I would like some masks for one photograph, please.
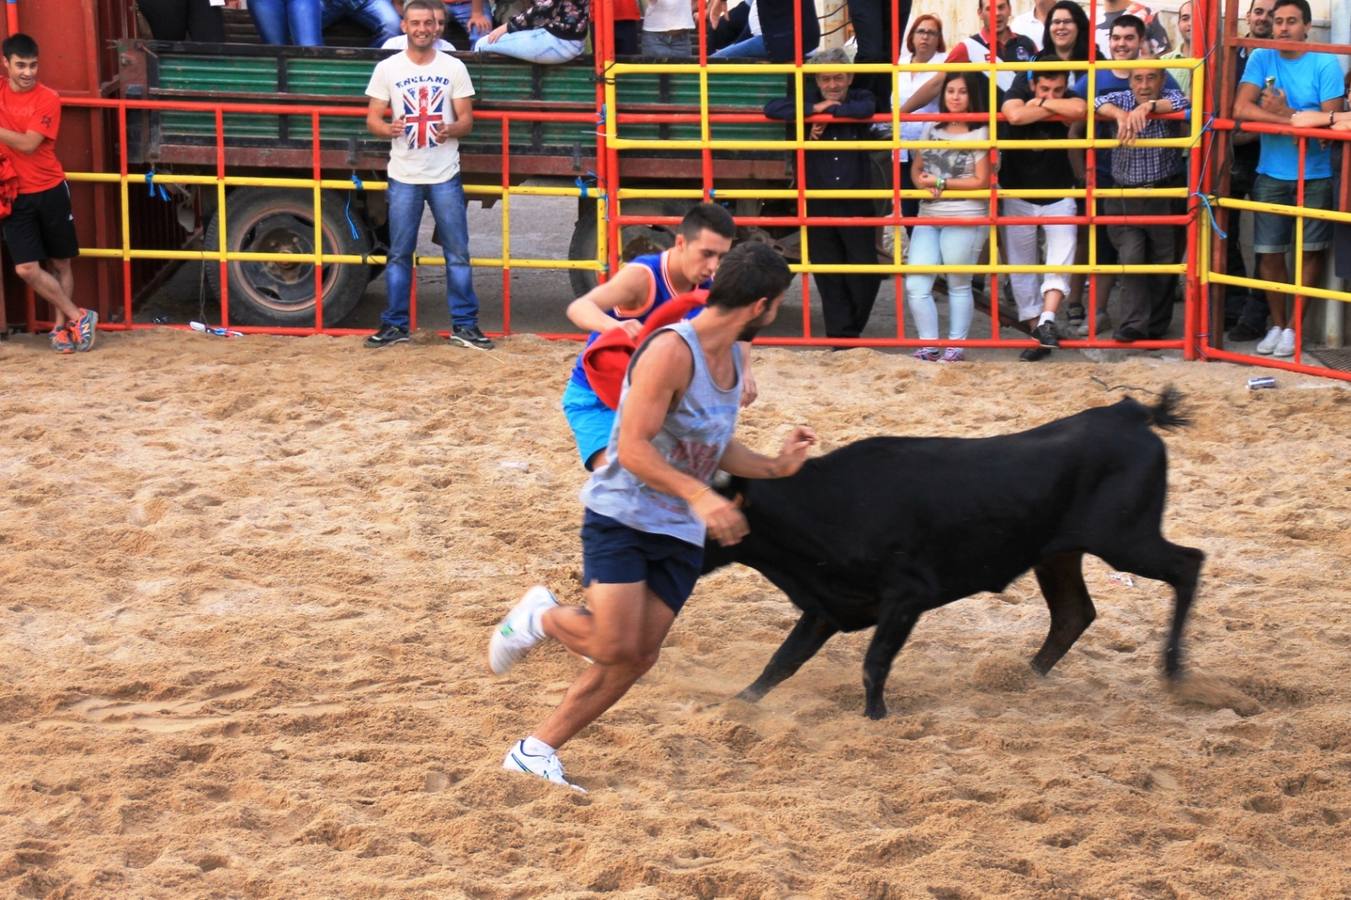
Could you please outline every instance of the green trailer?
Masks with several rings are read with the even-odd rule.
[[[341,47],[318,48],[198,44],[127,40],[117,43],[120,95],[128,100],[295,105],[297,114],[225,113],[223,119],[228,175],[310,178],[313,170],[312,107],[365,109],[364,91],[373,68],[389,51]],[[508,183],[595,185],[596,130],[600,122],[593,62],[587,57],[568,65],[538,66],[502,58],[462,54],[476,89],[476,111],[511,112]],[[217,160],[216,122],[213,110],[130,110],[126,149],[131,170],[215,175]],[[227,197],[227,246],[231,251],[312,253],[313,207],[311,191],[235,186]],[[232,262],[228,267],[232,318],[259,324],[306,325],[314,322],[313,270],[307,265]],[[366,133],[364,116],[320,115],[319,157],[324,179],[383,180],[389,144]],[[386,227],[382,193],[325,191],[322,206],[325,252],[358,255],[382,252]],[[625,113],[699,113],[697,74],[627,74],[617,81],[618,106]],[[696,152],[625,151],[618,162],[625,187],[700,187],[701,169]],[[791,85],[785,75],[758,73],[749,65],[744,72],[710,78],[710,111],[758,114],[766,100],[784,95]],[[718,152],[714,162],[718,188],[784,187],[791,172],[785,153]],[[465,185],[502,183],[502,125],[498,119],[480,117],[460,148]],[[324,306],[328,325],[335,325],[353,311],[376,267],[334,264],[324,271]],[[201,221],[196,234],[208,248],[217,246],[220,225],[213,188],[182,196]],[[579,199],[570,255],[577,259],[595,258],[595,202]],[[667,140],[698,139],[699,125],[692,123],[623,124],[624,137]],[[771,141],[785,137],[782,122],[718,123],[716,138]],[[663,229],[634,227],[623,234],[621,254],[629,257],[669,238]],[[680,203],[636,200],[623,206],[625,215],[679,214]],[[572,270],[573,285],[579,292],[595,281],[593,271]],[[582,121],[544,121],[552,112],[582,116]],[[219,266],[206,266],[212,289],[219,289]]]

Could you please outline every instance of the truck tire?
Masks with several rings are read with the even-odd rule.
[[[299,259],[296,263],[236,261],[227,264],[231,322],[301,328],[315,323],[314,270],[311,262]],[[241,188],[231,191],[228,200],[227,250],[238,252],[280,252],[309,253],[313,251],[313,194],[304,190]],[[370,232],[357,209],[350,210],[351,225],[342,198],[329,191],[320,198],[324,253],[364,256],[370,252]],[[356,308],[370,279],[370,267],[363,264],[329,264],[323,265],[323,297],[324,325],[330,328],[340,323]],[[211,251],[219,246],[220,211],[212,216],[205,233],[205,247]],[[213,261],[205,262],[209,289],[218,296],[220,267]]]
[[[620,260],[627,261],[637,256],[667,249],[674,244],[675,230],[667,226],[655,225],[631,225],[624,228],[621,237]],[[594,202],[586,202],[579,212],[570,243],[569,258],[575,260],[596,259],[596,223]],[[624,202],[625,214],[633,215],[683,216],[688,209],[694,205],[694,201],[640,201]],[[569,271],[571,286],[575,296],[580,297],[598,284],[597,272],[590,270],[574,269]]]

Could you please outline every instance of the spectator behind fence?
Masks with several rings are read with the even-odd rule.
[[[911,17],[912,0],[846,0],[856,44],[855,63],[889,63],[892,58],[892,5],[896,4],[897,23],[896,27],[898,35],[905,35],[907,23]],[[869,91],[874,98],[876,111],[890,115],[892,107],[892,78],[887,72],[861,73],[856,76],[856,89]],[[884,131],[891,126],[879,124],[880,129]]]
[[[869,91],[851,88],[852,74],[841,71],[816,73],[812,82],[804,81],[801,117],[828,115],[842,121],[810,124],[805,129],[807,140],[823,142],[868,140],[869,130],[867,121],[874,113],[874,100]],[[867,325],[881,282],[875,274],[814,274],[821,297],[827,337],[858,338]],[[877,259],[875,244],[876,228],[856,226],[814,225],[807,227],[808,257],[813,264],[876,265]],[[867,150],[810,150],[805,153],[805,186],[810,190],[861,190],[871,187],[871,162]],[[807,214],[816,217],[872,217],[874,201],[863,199],[808,198]],[[763,109],[767,117],[793,122],[800,115],[796,96],[770,101]],[[842,49],[820,52],[813,61],[829,65],[848,65],[848,57]]]
[[[1112,173],[1115,183],[1121,188],[1170,188],[1186,186],[1186,156],[1180,148],[1134,147],[1135,141],[1180,137],[1183,123],[1150,117],[1189,109],[1189,101],[1180,90],[1164,88],[1165,73],[1159,68],[1132,70],[1129,89],[1100,96],[1094,101],[1099,115],[1116,123],[1116,138],[1122,142],[1112,155]],[[1171,322],[1173,306],[1172,275],[1123,274],[1123,301],[1114,339],[1123,343],[1164,337]],[[1142,225],[1128,222],[1106,226],[1122,266],[1169,265],[1176,261],[1180,225]],[[1185,205],[1174,198],[1148,197],[1107,198],[1104,209],[1109,216],[1143,217],[1179,214]]]
[[[1157,15],[1146,5],[1128,0],[1104,0],[1098,7],[1099,17],[1096,23],[1097,40],[1100,57],[1111,57],[1111,36],[1114,23],[1123,15],[1130,15],[1140,19],[1145,29],[1145,34],[1141,47],[1141,55],[1148,58],[1159,58],[1172,47],[1166,30]]]
[[[345,19],[356,22],[374,35],[372,45],[378,47],[390,38],[400,34],[400,17],[390,0],[250,0],[248,7],[257,29],[264,42],[275,45],[323,46],[323,30]]]
[[[566,63],[582,54],[589,29],[588,0],[534,0],[530,6],[480,39],[473,47],[477,53],[504,55],[533,63],[550,64]]]
[[[693,52],[692,40],[695,26],[694,18],[695,0],[648,0],[642,23],[641,52],[646,57],[680,59],[689,58]]]
[[[1236,120],[1291,125],[1298,111],[1317,111],[1328,125],[1343,102],[1342,74],[1334,55],[1298,50],[1255,49],[1246,65],[1235,102],[1234,115]],[[1296,206],[1300,175],[1298,142],[1295,138],[1277,134],[1261,134],[1258,169],[1252,196],[1258,202]],[[1295,218],[1288,214],[1254,213],[1254,247],[1261,279],[1279,283],[1292,283],[1285,256],[1293,245]],[[1333,209],[1331,149],[1312,139],[1305,150],[1303,207],[1318,209]],[[1255,349],[1259,354],[1290,357],[1296,348],[1292,315],[1283,292],[1267,291],[1272,327]],[[1319,284],[1323,270],[1325,252],[1331,241],[1331,222],[1307,217],[1303,222],[1303,284]],[[1277,41],[1305,42],[1312,16],[1307,0],[1276,0],[1273,6],[1273,28]]]
[[[378,63],[367,87],[368,104],[367,127],[373,135],[391,140],[387,193],[390,244],[386,273],[388,301],[380,329],[366,340],[367,347],[384,347],[409,340],[412,263],[424,206],[430,207],[441,239],[445,261],[446,293],[452,319],[451,341],[462,346],[489,349],[493,343],[478,328],[478,301],[473,286],[469,258],[467,218],[459,164],[458,139],[470,133],[473,126],[472,99],[475,91],[464,63],[435,49],[437,0],[405,0],[404,22],[409,41],[407,49]]]
[[[898,59],[898,63],[943,63],[947,56],[941,20],[932,14],[924,14],[916,18],[906,38],[905,45]],[[908,72],[903,71],[896,74],[895,100],[903,105],[918,88],[929,81],[932,76],[929,72],[918,71]],[[901,140],[906,141],[918,141],[925,125],[923,121],[906,120],[901,123]],[[914,188],[910,173],[910,151],[903,148],[900,152],[901,189],[905,190]],[[918,199],[902,199],[902,218],[912,218],[916,215],[919,203]],[[936,97],[933,101],[914,111],[917,115],[938,112],[938,101]]]
[[[451,43],[444,39],[444,34],[447,17],[447,7],[443,7],[438,4],[437,9],[434,14],[435,21],[434,30],[438,36],[433,45],[438,51],[451,52],[455,49]],[[380,49],[401,51],[406,49],[408,45],[408,37],[407,33],[402,33],[383,42]],[[401,29],[404,27],[401,21]]]
[[[994,0],[997,58],[1004,62],[1031,61],[1038,55],[1035,44],[1027,38],[1014,32],[1008,27],[1010,11],[1009,0]],[[977,0],[977,9],[981,28],[980,32],[960,41],[948,53],[946,63],[987,62],[990,58],[990,36],[988,32],[989,18],[985,0]],[[912,113],[935,100],[947,84],[945,74],[940,72],[914,91],[910,98],[901,105],[901,112]],[[1012,71],[1000,71],[996,77],[1002,103],[1002,93],[1011,86],[1016,73]],[[989,101],[981,100],[987,107]]]
[[[1224,314],[1228,340],[1236,342],[1255,341],[1264,337],[1267,331],[1268,305],[1264,292],[1226,285],[1221,287],[1224,292]],[[1232,155],[1229,194],[1237,199],[1250,199],[1260,154],[1259,137],[1257,133],[1235,130],[1230,133]],[[1227,227],[1228,231],[1226,271],[1231,274],[1248,274],[1251,278],[1242,250],[1242,231],[1251,229],[1250,223],[1245,230],[1246,217],[1234,210],[1228,212]],[[1250,37],[1270,40],[1272,35],[1271,0],[1252,0],[1246,17]],[[1234,89],[1236,94],[1252,49],[1244,47],[1238,50]]]
[[[1193,4],[1192,0],[1187,0],[1178,9],[1177,29],[1179,41],[1176,47],[1170,51],[1161,55],[1162,59],[1188,59],[1194,57],[1192,42],[1192,34]],[[1170,68],[1169,73],[1174,77],[1183,93],[1190,95],[1192,69],[1190,65]]]
[[[615,56],[634,56],[639,53],[640,45],[639,37],[643,15],[638,0],[611,0],[611,14],[613,25],[613,51]]]
[[[1011,30],[1028,38],[1035,46],[1038,52],[1044,51],[1046,44],[1046,31],[1049,24],[1048,20],[1052,8],[1057,0],[1035,0],[1032,7],[1024,13],[1012,19],[1010,23]]]
[[[966,218],[985,216],[990,211],[987,199],[947,199],[942,196],[947,190],[981,190],[989,188],[991,173],[988,150],[956,146],[951,149],[913,151],[912,176],[916,187],[930,191],[932,198],[920,202],[919,217]],[[916,225],[912,234],[908,260],[911,266],[974,265],[986,241],[988,229],[985,225]],[[948,72],[940,102],[941,113],[987,113],[988,81],[976,72]],[[936,274],[907,274],[904,286],[920,340],[938,340],[938,314],[932,291]],[[950,272],[945,274],[949,303],[949,340],[962,340],[967,337],[973,312],[972,273]],[[950,141],[957,145],[988,140],[988,126],[962,122],[927,123],[920,138],[925,141]],[[917,359],[935,361],[941,358],[937,346],[922,347],[914,354]],[[941,353],[943,362],[963,361],[964,350],[952,346]]]
[[[50,338],[51,348],[63,354],[90,350],[96,337],[97,313],[76,306],[71,260],[80,254],[65,172],[54,151],[61,120],[61,105],[58,93],[37,81],[39,45],[27,34],[15,33],[0,44],[7,70],[0,84],[0,144],[17,180],[17,192],[8,216],[3,219],[3,239],[17,275],[40,297],[52,304],[55,322]]]
[[[1141,58],[1146,30],[1144,22],[1132,14],[1121,14],[1113,20],[1110,39],[1111,57],[1115,62],[1128,63]],[[1098,70],[1096,80],[1096,97],[1130,89],[1131,66],[1126,65],[1121,68]],[[1097,149],[1095,153],[1095,183],[1097,188],[1111,188],[1116,186],[1112,173],[1113,149]],[[1115,265],[1119,262],[1116,251],[1105,226],[1097,225],[1097,243],[1097,263],[1101,265]],[[1097,275],[1099,305],[1098,314],[1100,318],[1104,316],[1118,276],[1110,274]],[[1097,122],[1095,136],[1099,139],[1113,139],[1116,135],[1115,124],[1109,120]],[[1087,91],[1088,79],[1086,73],[1078,77],[1073,89],[1075,93],[1088,99]],[[1170,75],[1165,75],[1164,90],[1175,90],[1179,87]],[[1072,137],[1079,137],[1083,132],[1077,127],[1071,130]],[[1082,334],[1088,334],[1089,326],[1087,322],[1078,329]],[[1087,247],[1086,230],[1081,239],[1081,246]]]
[[[765,59],[777,63],[793,62],[795,58],[794,0],[747,0],[742,5],[752,4],[745,27],[734,43],[721,49],[713,56],[719,59]],[[804,59],[814,53],[821,38],[814,0],[796,0],[800,12],[802,25],[802,55]],[[726,0],[711,0],[708,4],[709,24],[716,29],[729,14]]]
[[[1070,131],[1067,122],[1085,118],[1086,102],[1068,90],[1069,74],[1063,70],[1041,70],[1034,72],[1031,81],[1023,74],[1015,81],[1002,108],[1008,124],[1004,137],[1019,140],[1067,140]],[[1060,345],[1055,327],[1056,313],[1071,290],[1067,276],[1058,271],[1040,275],[1028,273],[1012,274],[1011,280],[1019,317],[1028,327],[1040,346],[1022,351],[1021,360],[1038,361]],[[1000,189],[1054,189],[1066,192],[1075,189],[1076,177],[1067,148],[1009,149],[1001,153]],[[1045,236],[1045,266],[1065,267],[1075,263],[1078,226],[1072,224],[1008,225],[1004,230],[1006,259],[1012,265],[1037,265],[1039,227]],[[1059,198],[1004,199],[1004,215],[1014,217],[1073,217],[1078,213],[1075,199],[1063,195]],[[1053,16],[1065,16],[1058,9]]]
[[[189,40],[208,43],[225,43],[225,33],[222,7],[238,8],[240,0],[137,0],[137,6],[149,25],[155,40],[172,41]]]

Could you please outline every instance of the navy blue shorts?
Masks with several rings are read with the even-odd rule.
[[[670,536],[640,531],[586,508],[581,532],[584,558],[583,587],[589,587],[592,583],[613,584],[644,583],[677,615],[693,590],[702,566],[703,548]]]

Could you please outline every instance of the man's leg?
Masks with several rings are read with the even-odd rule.
[[[881,283],[878,275],[858,273],[844,276],[851,317],[850,330],[856,335],[861,335],[869,321]],[[877,265],[876,239],[876,227],[845,227],[838,230],[843,243],[845,262],[856,265]]]
[[[542,630],[573,652],[589,658],[594,662],[572,684],[559,707],[537,727],[531,736],[558,749],[620,699],[657,661],[661,646],[675,618],[675,612],[644,583],[623,584],[593,583],[586,591],[587,607],[556,607],[541,616]]]
[[[458,328],[478,327],[479,302],[474,289],[470,260],[468,227],[461,177],[457,175],[448,181],[429,186],[429,201],[441,237],[445,262],[447,302],[454,326]]]
[[[1037,261],[1037,248],[1038,230],[1036,225],[1010,225],[1003,228],[1003,251],[1009,265],[1034,265]],[[1042,309],[1042,303],[1036,287],[1041,276],[1029,273],[1014,273],[1009,276],[1020,321],[1024,322],[1030,328],[1034,327]],[[1009,198],[1004,201],[1005,214],[1011,217],[1036,216],[1035,205],[1015,198]]]
[[[820,298],[826,337],[857,337],[858,333],[852,330],[853,322],[845,276],[837,274],[814,273],[814,278]],[[813,264],[834,265],[843,263],[846,258],[846,251],[838,229],[830,226],[816,226],[808,229],[806,253]]]
[[[411,292],[412,264],[424,202],[423,186],[403,183],[390,178],[388,182],[387,194],[390,246],[386,270],[387,294],[387,306],[381,317],[382,324],[389,327],[408,330]]]
[[[60,279],[44,269],[39,261],[31,261],[17,264],[15,268],[20,278],[31,287],[37,295],[52,304],[55,310],[57,327],[64,325],[67,320],[72,321],[80,319],[81,312],[62,285]],[[69,268],[69,261],[61,261],[67,263],[65,276],[68,282],[72,283]]]

